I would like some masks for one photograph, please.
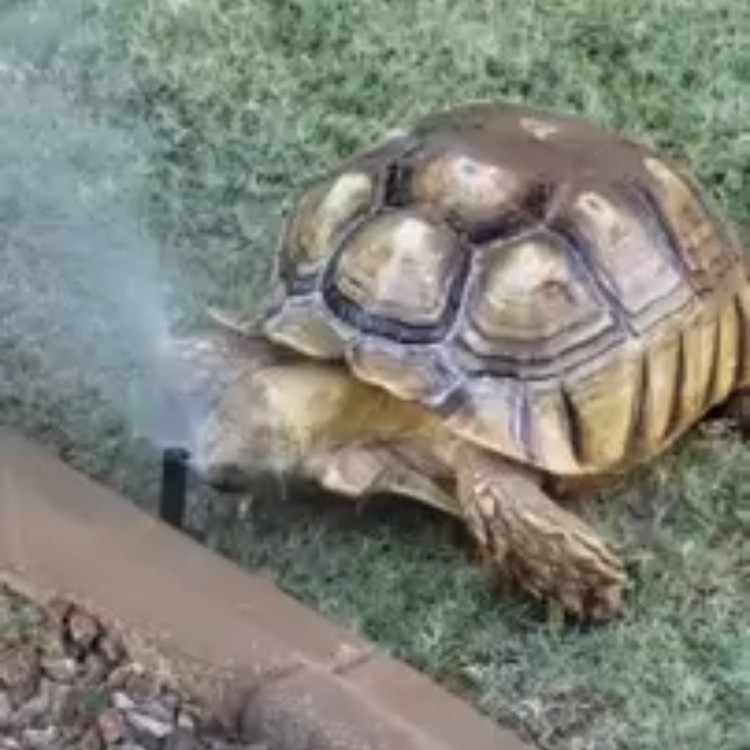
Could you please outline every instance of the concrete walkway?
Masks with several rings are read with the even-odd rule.
[[[515,737],[411,668],[377,651],[373,646],[293,600],[263,578],[253,576],[143,512],[132,503],[69,468],[49,454],[11,433],[0,431],[0,575],[37,598],[64,595],[84,605],[125,634],[128,646],[146,660],[166,654],[187,686],[231,720],[243,724],[248,740],[290,750],[531,750]]]

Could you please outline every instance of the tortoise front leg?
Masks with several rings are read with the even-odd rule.
[[[622,562],[592,528],[560,506],[544,493],[534,475],[509,461],[466,445],[462,448],[456,463],[458,499],[469,527],[481,546],[500,568],[533,594],[558,600],[566,610],[580,617],[610,619],[620,613],[626,576]]]

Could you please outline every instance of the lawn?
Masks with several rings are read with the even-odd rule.
[[[750,6],[737,0],[562,1],[326,0],[9,0],[0,7],[0,262],[0,418],[53,447],[75,464],[149,505],[154,496],[153,450],[141,434],[148,429],[149,346],[166,313],[181,327],[195,324],[207,302],[254,309],[261,297],[281,219],[301,182],[406,118],[467,97],[505,97],[576,111],[645,139],[690,164],[741,227],[750,225]],[[358,508],[340,500],[273,488],[255,499],[243,524],[215,524],[212,543],[245,566],[270,570],[285,588],[417,665],[546,748],[573,750],[748,750],[750,734],[750,452],[731,437],[698,431],[670,455],[586,508],[584,513],[626,545],[636,573],[628,618],[614,626],[584,630],[563,626],[514,593],[498,593],[451,522],[414,506],[390,502]],[[157,263],[169,287],[163,307],[155,279]]]

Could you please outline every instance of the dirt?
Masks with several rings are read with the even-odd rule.
[[[193,702],[181,692],[166,670],[157,674],[131,658],[123,642],[95,617],[73,602],[57,599],[43,606],[0,584],[0,750],[156,750],[260,750],[266,746],[247,745],[220,724],[207,708]]]

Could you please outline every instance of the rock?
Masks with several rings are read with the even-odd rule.
[[[4,599],[0,588],[0,750],[248,750],[227,740],[227,731],[206,707],[192,699],[173,678],[167,660],[152,669],[132,660],[123,640],[108,632],[101,622],[81,608],[63,599],[53,601],[44,609],[27,600]]]
[[[105,745],[100,733],[96,727],[92,727],[83,734],[73,747],[77,750],[104,750]]]
[[[188,711],[180,709],[177,713],[175,721],[175,724],[177,728],[192,732],[195,732],[197,724],[195,717]]]
[[[122,742],[128,737],[127,726],[123,713],[113,707],[102,712],[97,719],[97,724],[99,735],[106,746],[114,745]]]
[[[0,728],[6,727],[11,721],[14,713],[14,709],[8,694],[4,691],[0,691]]]
[[[46,605],[46,613],[52,626],[60,632],[64,630],[69,616],[73,609],[73,604],[67,600],[59,598],[54,598]]]
[[[73,659],[63,654],[58,656],[46,656],[42,658],[41,665],[43,672],[51,679],[59,683],[72,683],[75,679],[78,672],[78,663]]]
[[[94,718],[85,701],[86,693],[80,687],[71,687],[56,697],[59,703],[56,709],[59,722],[68,726],[83,723]]]
[[[131,662],[111,675],[110,684],[116,684],[118,689],[126,693],[137,702],[147,701],[159,694],[159,680],[155,674],[145,669],[141,663]]]
[[[163,746],[163,750],[203,750],[204,746],[200,742],[192,731],[178,727],[166,740]]]
[[[238,742],[232,742],[222,739],[211,739],[205,746],[206,750],[270,750],[269,746],[264,743],[247,744]]]
[[[31,681],[18,684],[8,688],[7,694],[15,711],[22,706],[34,699],[37,689],[37,683]]]
[[[150,699],[142,703],[138,710],[143,715],[148,716],[157,721],[170,726],[174,725],[177,712],[179,705],[179,699],[168,693],[155,698]]]
[[[130,676],[131,667],[129,663],[124,663],[115,667],[110,673],[107,680],[107,686],[116,692],[121,692],[125,693]]]
[[[70,685],[56,682],[49,682],[49,699],[50,697],[49,712],[50,720],[59,723],[63,723],[62,719],[65,715],[66,706],[70,695],[73,689]]]
[[[69,636],[72,642],[83,651],[87,651],[91,649],[96,640],[102,632],[101,625],[95,618],[79,609],[75,607],[73,611],[68,617],[67,628]]]
[[[127,713],[127,722],[133,728],[139,739],[145,735],[156,739],[160,741],[172,733],[174,726],[172,721],[168,719],[164,720],[154,716],[150,715],[139,710],[135,710]]]
[[[31,698],[17,708],[12,720],[14,725],[20,727],[25,727],[36,726],[50,715],[53,697],[53,693],[51,689],[51,683],[43,679],[38,685],[38,689]]]
[[[55,745],[59,736],[59,731],[55,726],[50,726],[43,729],[27,728],[22,731],[21,737],[23,747],[29,750],[55,750]]]
[[[0,649],[0,687],[5,688],[12,705],[17,706],[26,702],[36,693],[41,676],[40,655],[34,644],[27,641],[11,642],[3,643]]]
[[[82,685],[95,686],[105,684],[111,669],[110,663],[97,653],[89,653],[86,658],[82,668]]]
[[[136,709],[136,703],[127,693],[120,691],[115,691],[112,695],[112,701],[114,706],[121,712],[128,712]]]
[[[125,648],[121,640],[108,633],[104,633],[101,638],[98,645],[98,649],[102,657],[109,663],[111,667],[115,667],[123,662],[126,656]]]

